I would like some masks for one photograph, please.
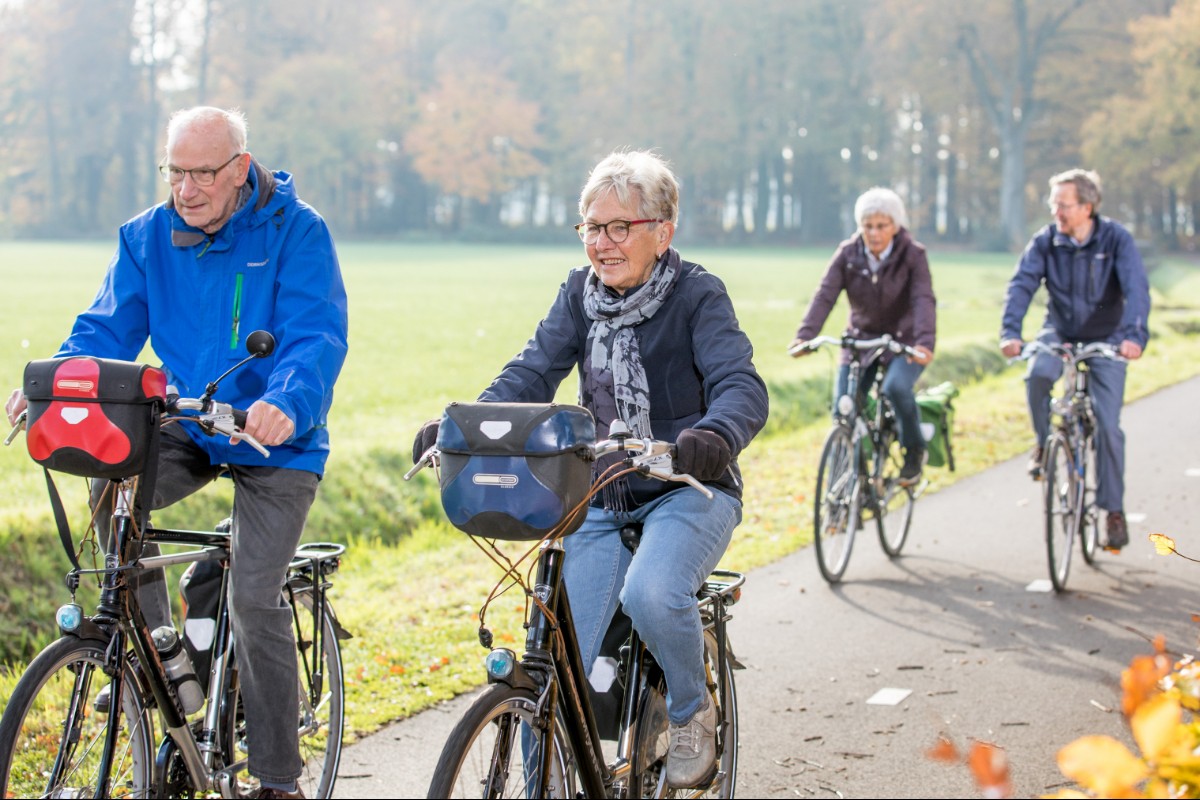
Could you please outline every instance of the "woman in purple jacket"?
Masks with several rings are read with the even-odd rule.
[[[908,233],[906,212],[900,197],[891,189],[876,187],[866,191],[857,199],[854,210],[859,232],[839,246],[818,287],[791,347],[795,357],[812,351],[795,347],[817,336],[843,289],[851,306],[846,334],[859,338],[871,338],[887,334],[920,352],[919,358],[899,358],[885,352],[882,362],[887,367],[882,389],[896,411],[900,442],[906,453],[900,483],[913,485],[921,478],[925,451],[913,386],[933,356],[936,334],[936,304],[925,248]],[[843,350],[835,398],[846,392],[852,350]]]

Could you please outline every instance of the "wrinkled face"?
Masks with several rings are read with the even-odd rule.
[[[670,222],[637,224],[629,229],[628,236],[623,242],[614,243],[604,231],[593,244],[585,244],[585,249],[594,270],[604,285],[621,294],[647,281],[659,257],[666,251],[673,237],[674,224]],[[629,206],[621,205],[615,192],[610,191],[594,201],[587,211],[584,221],[588,223],[603,224],[618,220],[631,221],[642,219],[636,195],[631,195]]]
[[[877,257],[890,245],[898,230],[896,224],[890,216],[882,213],[874,213],[866,216],[859,225],[865,243],[870,252]]]
[[[246,182],[250,156],[244,153],[230,161],[238,153],[226,127],[222,122],[197,122],[178,131],[167,147],[167,166],[184,170],[204,168],[217,170],[214,182],[207,186],[198,186],[191,174],[185,173],[181,181],[171,186],[175,209],[187,224],[210,234],[218,231],[234,213],[239,189]]]
[[[1090,233],[1091,226],[1092,204],[1079,204],[1077,188],[1072,182],[1053,186],[1048,204],[1059,231],[1075,239],[1082,240]]]

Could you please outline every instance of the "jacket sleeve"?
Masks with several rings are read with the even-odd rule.
[[[766,423],[769,407],[767,388],[752,362],[753,348],[748,337],[738,324],[732,303],[721,281],[709,272],[704,278],[713,282],[712,288],[701,296],[690,321],[694,364],[702,376],[706,409],[704,416],[691,427],[715,431],[729,443],[734,457],[745,448]]]
[[[130,245],[128,226],[122,226],[119,235],[118,248],[111,261],[102,283],[90,306],[76,318],[71,332],[55,356],[85,355],[129,361],[136,360],[142,352],[149,335],[149,324],[145,264],[136,257]]]
[[[1038,243],[1047,235],[1043,232],[1032,239],[1026,247],[1008,284],[1000,331],[1000,340],[1013,339],[1023,339],[1022,332],[1023,321],[1033,297],[1045,278],[1046,272],[1046,257]]]
[[[501,372],[478,398],[481,402],[553,402],[559,385],[578,363],[584,343],[580,337],[572,315],[571,302],[572,281],[569,277],[562,285],[546,316],[540,321],[533,335],[519,353],[507,363]]]
[[[1149,339],[1148,316],[1150,309],[1150,299],[1147,273],[1142,259],[1131,234],[1122,228],[1116,258],[1116,273],[1125,301],[1124,309],[1117,333],[1119,341],[1128,340],[1136,343],[1144,349]]]
[[[818,335],[843,289],[845,280],[846,244],[838,249],[826,270],[810,303],[804,318],[796,334],[796,338],[807,341]]]
[[[305,226],[294,231],[283,249],[276,288],[274,331],[277,339],[274,365],[262,399],[279,408],[294,421],[296,439],[324,423],[333,400],[333,388],[348,352],[348,318],[347,297],[334,244],[324,221],[315,216]]]
[[[914,247],[913,265],[909,280],[910,306],[913,311],[913,336],[914,344],[934,351],[936,343],[936,301],[926,251],[922,248]]]

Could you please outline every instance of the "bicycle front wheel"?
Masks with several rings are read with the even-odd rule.
[[[1083,488],[1083,494],[1081,502],[1080,527],[1079,531],[1081,548],[1085,562],[1089,565],[1093,565],[1099,544],[1100,511],[1096,505],[1097,481],[1095,439],[1089,433],[1082,448],[1084,459],[1080,476]]]
[[[830,584],[839,582],[846,568],[860,520],[861,494],[850,432],[843,425],[836,425],[827,436],[819,466],[814,503],[814,542],[819,569]]]
[[[1056,434],[1047,442],[1045,467],[1043,475],[1047,548],[1051,581],[1056,592],[1065,591],[1070,565],[1073,542],[1079,525],[1080,493],[1073,457],[1066,437]]]
[[[105,644],[66,636],[44,649],[30,664],[5,702],[4,716],[0,720],[0,797],[90,797],[151,798],[154,736],[152,717],[130,662],[124,662],[120,708],[115,710],[95,708],[97,694],[111,682],[105,673]],[[111,725],[116,728],[109,769],[104,769],[105,739]]]
[[[453,729],[443,749],[428,790],[428,798],[555,798],[561,800],[575,797],[578,789],[576,757],[555,716],[550,732],[534,726],[539,698],[534,692],[494,683],[469,708]],[[543,780],[539,768],[547,747],[552,748],[549,754],[550,774]]]
[[[910,530],[915,501],[913,487],[900,485],[900,474],[904,457],[894,429],[889,428],[882,433],[880,444],[876,449],[872,486],[874,497],[874,514],[881,546],[890,559],[900,556]]]

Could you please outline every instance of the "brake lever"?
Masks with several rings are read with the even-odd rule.
[[[15,439],[19,432],[25,429],[27,420],[28,410],[23,410],[19,415],[15,424],[12,430],[7,436],[4,441],[4,445],[7,446]]]

